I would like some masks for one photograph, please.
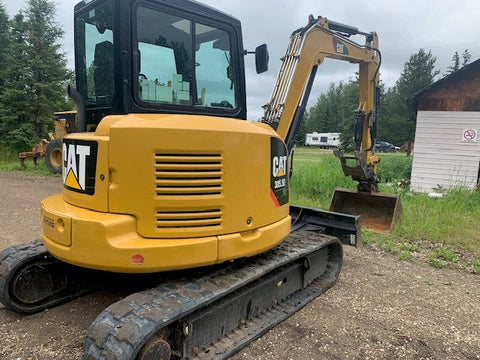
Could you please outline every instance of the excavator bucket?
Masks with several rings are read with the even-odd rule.
[[[378,233],[383,233],[392,231],[396,223],[401,219],[402,209],[400,198],[398,195],[390,194],[361,192],[348,189],[337,188],[334,192],[330,206],[330,211],[354,215],[361,215],[361,221],[362,227]]]

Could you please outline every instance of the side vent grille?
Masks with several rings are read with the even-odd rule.
[[[195,228],[216,227],[221,225],[223,220],[222,221],[223,212],[219,209],[209,209],[211,210],[189,211],[176,212],[168,211],[158,211],[156,214],[156,223],[158,229],[174,229],[184,228],[182,229]]]
[[[155,190],[157,196],[191,196],[202,197],[208,195],[220,195],[223,190],[223,182],[222,178],[223,172],[222,156],[219,154],[168,154],[156,153],[154,158],[155,162]]]

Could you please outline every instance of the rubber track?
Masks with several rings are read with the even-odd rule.
[[[282,244],[271,250],[255,257],[234,262],[210,274],[200,277],[168,282],[154,288],[133,294],[111,305],[96,318],[89,329],[84,345],[84,353],[83,360],[102,359],[133,360],[149,338],[169,325],[202,308],[257,279],[277,268],[333,243],[338,243],[338,239],[331,236],[302,231],[292,232]],[[332,285],[335,281],[341,266],[341,256],[339,264],[334,264],[334,269],[328,267],[325,275],[320,282],[316,281],[316,289],[306,290],[316,292],[305,303],[317,296],[324,290]],[[214,359],[223,358],[218,356],[214,352],[210,353]],[[291,300],[295,302],[294,293]],[[202,355],[202,359],[209,358]]]
[[[323,281],[315,281],[307,287],[294,293],[282,302],[276,305],[274,305],[260,316],[252,319],[219,340],[214,343],[209,347],[191,359],[205,360],[212,359],[227,359],[251,342],[259,338],[269,330],[286,319],[294,313],[322,294],[325,289]]]
[[[5,283],[9,280],[9,275],[17,265],[27,259],[43,255],[48,256],[48,253],[40,239],[32,242],[16,246],[12,246],[0,252],[0,302],[9,308],[15,311],[24,312],[23,309],[18,309],[16,305],[12,303],[9,294],[9,290]]]
[[[77,267],[60,261],[51,256],[45,248],[41,240],[36,241],[20,245],[7,248],[0,252],[0,302],[10,309],[17,312],[27,314],[35,313],[72,300],[82,296],[100,286],[101,273],[97,271]],[[45,261],[62,267],[61,270],[65,276],[69,276],[67,283],[73,285],[66,285],[65,288],[43,302],[39,302],[35,304],[25,304],[17,300],[10,295],[10,283],[18,270],[27,263],[34,264],[38,259],[40,262]]]

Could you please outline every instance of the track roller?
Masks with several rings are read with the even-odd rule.
[[[166,341],[162,335],[155,335],[150,338],[147,342],[142,348],[139,354],[136,358],[136,360],[170,360],[172,355],[172,350],[170,344]]]

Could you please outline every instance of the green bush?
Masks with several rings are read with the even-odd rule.
[[[381,183],[397,183],[404,179],[410,179],[411,175],[412,165],[412,157],[408,157],[404,155],[398,154],[381,154],[380,157],[380,163],[379,163],[377,175]]]
[[[0,147],[0,165],[5,165],[3,164],[11,163],[15,161],[19,161],[18,158],[18,153],[16,153],[8,148],[1,146]]]

